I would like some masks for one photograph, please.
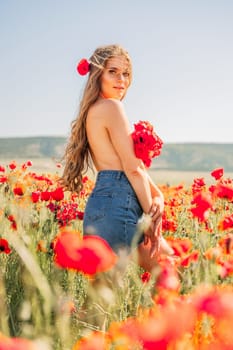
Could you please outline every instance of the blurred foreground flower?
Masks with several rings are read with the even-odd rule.
[[[0,238],[0,253],[2,253],[9,254],[11,251],[10,246],[9,248],[8,241],[6,239]]]
[[[149,282],[151,278],[151,273],[146,271],[147,272],[142,273],[140,277],[141,277],[142,284],[143,282],[144,284]]]
[[[156,285],[156,289],[158,290],[165,289],[169,290],[178,291],[180,288],[180,283],[178,275],[175,267],[171,265],[172,264],[168,262],[166,263],[163,261],[160,265],[161,270],[157,278]]]
[[[74,346],[72,350],[105,350],[109,348],[107,336],[103,333],[101,332],[93,331],[88,337],[84,337],[79,340]]]
[[[0,175],[0,183],[4,183],[7,182],[7,177],[2,175],[1,177]]]
[[[191,334],[194,328],[196,320],[196,312],[193,305],[180,301],[169,306],[151,309],[149,313],[147,311],[143,312],[140,318],[129,318],[125,321],[120,323],[112,323],[108,333],[116,343],[124,344],[118,349],[136,349],[153,350],[157,349],[161,350],[174,349],[178,349],[178,347],[169,346],[173,344],[185,334]]]
[[[228,216],[226,216],[219,222],[218,226],[219,230],[223,231],[224,230],[232,229],[233,227],[233,214],[232,214]]]
[[[106,271],[110,269],[115,265],[117,258],[116,254],[112,250],[106,241],[101,238],[97,236],[91,235],[84,236],[82,240],[80,233],[68,230],[64,230],[59,233],[55,240],[54,249],[55,257],[55,261],[57,265],[61,267],[75,270],[83,273],[87,275],[93,275],[97,273]]]
[[[0,334],[0,350],[35,350],[37,349],[34,345],[33,343],[26,339],[20,338],[8,338]]]
[[[218,183],[216,186],[212,185],[209,189],[210,192],[214,194],[212,195],[222,199],[227,199],[231,201],[233,200],[233,188],[232,184],[228,184]]]

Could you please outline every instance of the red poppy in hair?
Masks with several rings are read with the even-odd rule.
[[[90,66],[89,62],[85,59],[83,59],[78,63],[77,68],[77,70],[80,75],[86,75],[90,70]]]

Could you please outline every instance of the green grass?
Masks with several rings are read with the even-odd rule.
[[[140,278],[142,271],[133,261],[129,262],[123,253],[118,263],[113,270],[101,274],[94,279],[89,279],[77,272],[58,268],[54,263],[52,243],[60,229],[55,213],[48,210],[46,201],[32,203],[31,198],[32,191],[43,189],[40,181],[35,182],[25,176],[25,172],[17,169],[13,171],[7,171],[8,177],[7,183],[0,184],[0,220],[1,228],[0,237],[7,239],[12,250],[10,254],[0,253],[0,332],[11,337],[24,337],[29,339],[44,340],[47,345],[46,350],[71,350],[73,345],[81,336],[86,335],[92,330],[107,331],[112,322],[121,322],[130,317],[139,317],[142,310],[149,310],[157,306],[154,297],[159,296],[156,287],[156,280],[163,266],[156,268],[149,283],[144,285]],[[175,232],[164,231],[164,237],[169,238],[189,239],[192,243],[192,250],[188,254],[196,250],[200,253],[198,261],[190,263],[189,268],[177,267],[181,287],[179,292],[181,297],[186,294],[193,292],[194,288],[204,283],[220,285],[232,285],[233,278],[231,273],[225,279],[219,277],[219,271],[220,265],[216,265],[214,260],[206,260],[204,253],[211,247],[215,247],[220,238],[224,237],[225,233],[218,229],[218,224],[224,216],[232,214],[232,202],[225,199],[214,199],[214,210],[210,214],[207,225],[198,222],[196,218],[190,217],[190,205],[193,198],[191,191],[177,190],[173,188],[168,188],[172,193],[167,195],[166,216],[170,221],[174,220],[177,225]],[[154,169],[150,171],[151,176],[157,184],[178,185],[182,183],[186,185],[191,184],[194,178],[204,177],[207,183],[215,183],[209,172],[160,171]],[[42,159],[31,159],[34,165],[27,170],[39,174],[58,173],[62,170],[56,167],[56,161],[48,158]],[[14,195],[13,189],[22,183],[26,195],[22,196]],[[76,199],[67,195],[62,207],[77,200],[80,206],[85,199]],[[164,281],[169,289],[176,276],[172,275],[167,281],[166,277],[169,270],[165,270]],[[17,231],[12,229],[9,215],[13,215],[17,223]],[[75,229],[83,223],[76,219],[70,225]],[[54,189],[55,183],[50,186],[45,182],[43,190]],[[0,165],[8,165],[12,159],[0,161]],[[38,249],[38,242],[44,243],[45,250]],[[14,160],[20,165],[26,161],[18,158]],[[70,303],[74,305],[75,311],[69,309]],[[186,345],[185,349],[191,349]],[[222,253],[223,258],[227,257]]]

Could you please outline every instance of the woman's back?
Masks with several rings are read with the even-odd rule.
[[[108,118],[108,113],[111,113],[111,107],[108,100],[103,99],[99,99],[89,110],[86,122],[86,128],[88,141],[93,161],[95,166],[98,171],[103,170],[123,170],[122,164],[120,159],[113,145],[107,126],[111,118]]]

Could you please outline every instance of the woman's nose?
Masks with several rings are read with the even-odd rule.
[[[119,80],[123,80],[124,77],[122,73],[118,73],[117,76],[118,81]]]

